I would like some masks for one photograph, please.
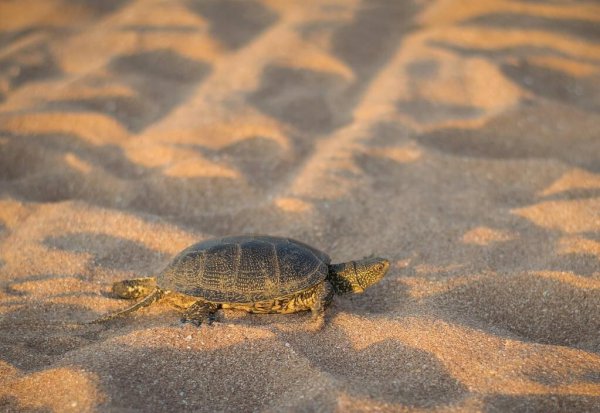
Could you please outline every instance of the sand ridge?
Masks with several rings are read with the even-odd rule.
[[[509,1],[301,1],[28,0],[0,2],[0,411],[113,412],[205,411],[308,412],[418,412],[481,411],[590,412],[600,410],[600,80],[599,6],[593,2]],[[125,319],[92,326],[85,322],[130,304],[111,295],[110,283],[124,278],[154,276],[183,248],[203,239],[243,233],[262,233],[293,237],[328,252],[336,263],[375,254],[389,258],[392,266],[386,278],[360,295],[336,297],[321,332],[312,331],[309,314],[251,315],[226,309],[210,328],[180,323],[178,312],[164,300]]]

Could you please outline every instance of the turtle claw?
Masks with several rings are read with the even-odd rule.
[[[197,327],[201,327],[203,325],[213,326],[214,319],[213,318],[195,319],[187,318],[183,317],[185,318],[181,318],[181,322],[184,323],[189,323]]]
[[[203,324],[202,320],[199,320],[182,317],[181,320],[182,323],[189,323],[194,325],[197,327],[201,327],[202,323]]]
[[[311,323],[309,326],[309,330],[313,332],[317,332],[322,331],[325,325],[325,319],[324,315],[322,315],[317,317],[312,317]]]
[[[219,308],[213,304],[208,303],[201,301],[197,301],[188,308],[183,315],[181,321],[185,323],[185,322],[189,322],[199,327],[203,324],[211,325],[216,319],[216,312]]]

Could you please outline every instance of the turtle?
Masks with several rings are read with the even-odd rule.
[[[336,264],[331,264],[329,255],[302,242],[289,238],[264,235],[242,235],[205,240],[190,246],[179,253],[157,277],[136,278],[115,282],[112,287],[112,292],[120,298],[131,299],[142,298],[139,302],[123,310],[97,318],[92,323],[103,322],[124,316],[152,304],[162,298],[168,297],[171,303],[183,312],[182,321],[200,325],[204,323],[211,324],[216,318],[216,312],[221,309],[236,309],[254,313],[280,313],[284,314],[310,310],[318,328],[323,326],[325,309],[331,302],[334,294],[360,293],[383,278],[391,265],[387,259],[372,256],[359,260]]]

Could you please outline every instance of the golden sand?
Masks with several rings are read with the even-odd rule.
[[[600,7],[591,1],[312,1],[17,0],[0,2],[0,411],[107,412],[450,412],[587,412],[600,411],[600,65]],[[199,240],[239,233],[263,233],[293,237],[323,250],[337,263],[376,254],[393,262],[387,277],[361,295],[337,297],[327,312],[325,328],[314,333],[309,314],[253,315],[225,309],[212,327],[181,324],[179,313],[164,300],[125,319],[91,325],[85,322],[129,304],[110,295],[110,284],[119,279],[155,276],[178,251]]]

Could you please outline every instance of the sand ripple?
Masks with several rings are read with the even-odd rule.
[[[281,2],[269,0],[137,1],[0,1],[0,153],[0,411],[166,411],[358,412],[363,411],[487,411],[591,412],[600,410],[600,230],[599,5],[585,1],[349,1]],[[308,314],[259,316],[225,310],[212,328],[180,324],[177,311],[163,301],[126,319],[100,325],[84,323],[128,304],[109,294],[113,280],[155,275],[182,248],[209,237],[252,232],[295,237],[324,250],[338,263],[376,253],[394,263],[387,277],[361,295],[337,298],[328,312],[324,330],[314,333]]]

